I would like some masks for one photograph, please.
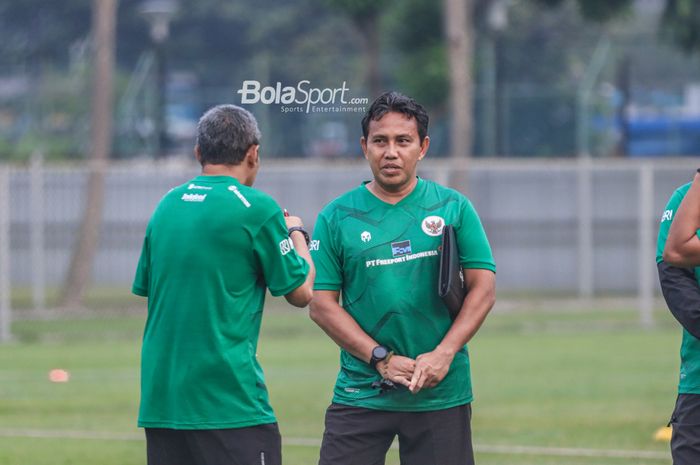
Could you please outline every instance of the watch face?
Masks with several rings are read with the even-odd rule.
[[[382,360],[386,358],[388,354],[388,350],[384,347],[382,346],[378,346],[373,349],[372,353],[372,357],[378,360]]]

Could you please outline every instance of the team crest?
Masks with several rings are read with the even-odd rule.
[[[437,236],[441,235],[445,222],[443,218],[438,216],[428,216],[423,220],[421,225],[423,232],[430,236]]]
[[[361,238],[362,242],[368,242],[371,240],[371,236],[370,232],[366,231],[365,231],[361,233]]]

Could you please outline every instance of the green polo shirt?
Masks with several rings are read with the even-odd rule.
[[[492,253],[480,220],[471,203],[461,193],[419,178],[415,189],[397,204],[389,204],[377,198],[363,184],[331,202],[320,213],[315,227],[311,253],[317,272],[314,290],[341,290],[343,307],[372,338],[399,354],[413,358],[433,350],[441,341],[452,324],[448,312],[437,293],[439,250],[443,225],[453,224],[456,229],[462,267],[495,270]],[[376,370],[342,349],[340,357],[340,369],[334,391],[333,402],[360,407],[399,411],[423,411],[444,409],[471,402],[472,394],[468,351],[466,346],[457,353],[446,377],[436,387],[422,390],[414,395],[404,388],[379,395],[378,390],[371,387],[371,383],[380,378]]]
[[[235,428],[275,422],[261,368],[256,357],[266,287],[274,296],[285,295],[303,284],[308,273],[308,264],[296,252],[289,237],[281,209],[271,197],[228,176],[200,176],[172,190],[161,200],[149,222],[133,286],[134,294],[148,297],[148,316],[143,337],[139,426],[184,429],[208,429]]]

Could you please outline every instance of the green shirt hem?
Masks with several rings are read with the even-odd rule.
[[[473,395],[462,399],[446,402],[416,406],[405,407],[400,405],[377,405],[376,403],[366,402],[366,399],[358,400],[350,400],[338,397],[334,395],[332,402],[338,404],[375,410],[401,412],[422,412],[443,410],[463,405],[472,403],[473,399]]]
[[[495,273],[496,269],[495,264],[491,263],[483,262],[470,262],[462,265],[463,268],[472,269],[486,269],[491,271]]]
[[[276,297],[288,294],[304,284],[308,276],[309,270],[309,266],[304,259],[304,276],[303,276],[293,283],[286,287],[281,289],[270,289],[271,295]]]
[[[315,283],[313,289],[314,290],[331,290],[336,291],[334,290],[340,291],[342,286],[340,285],[342,284],[333,284]]]
[[[227,429],[230,428],[240,428],[274,423],[278,420],[273,416],[265,416],[254,419],[242,421],[220,422],[190,422],[168,421],[138,421],[138,426],[144,428],[165,428],[187,430]]]
[[[148,293],[147,289],[140,287],[135,286],[133,287],[132,288],[132,293],[136,295],[144,297],[148,297]]]
[[[700,394],[700,386],[679,386],[678,390],[678,394]]]

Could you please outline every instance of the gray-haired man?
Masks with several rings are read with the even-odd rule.
[[[266,288],[275,296],[284,295],[293,306],[304,307],[310,302],[315,273],[306,242],[307,235],[299,217],[284,217],[281,209],[271,197],[252,188],[260,163],[258,154],[260,134],[255,119],[248,111],[233,105],[221,105],[207,111],[199,122],[195,156],[202,166],[201,175],[172,190],[163,197],[149,222],[133,286],[134,294],[148,297],[148,317],[143,338],[141,400],[138,424],[146,429],[148,464],[152,465],[229,464],[256,464],[277,465],[281,464],[281,441],[275,417],[269,402],[262,371],[255,357]]]

